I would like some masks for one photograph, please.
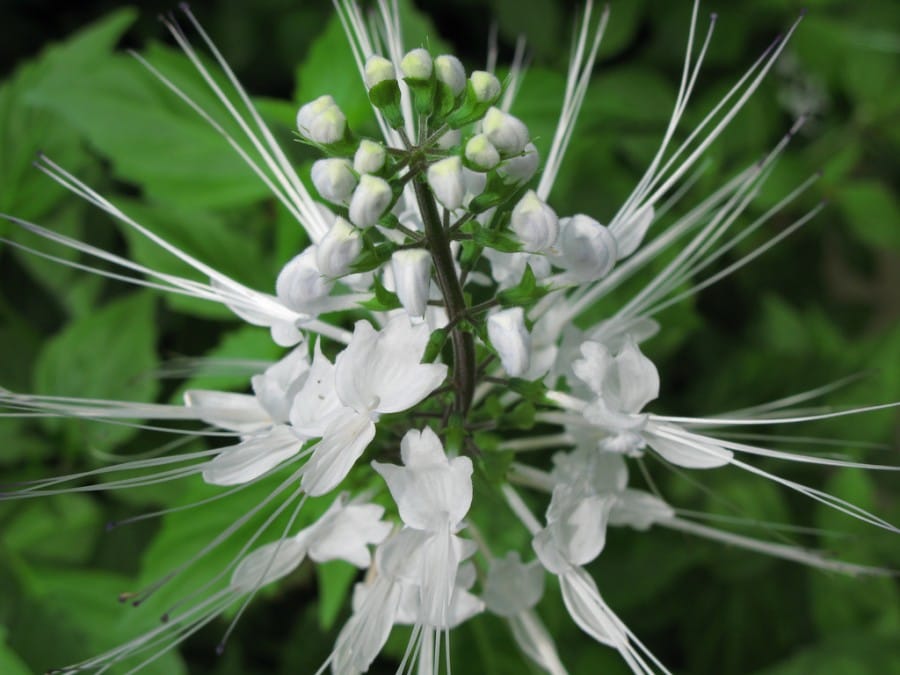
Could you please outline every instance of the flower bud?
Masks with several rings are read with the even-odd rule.
[[[580,214],[560,220],[560,233],[559,242],[560,256],[555,262],[572,273],[577,278],[582,281],[593,281],[604,277],[611,271],[617,259],[617,245],[615,239],[608,229],[589,216]]]
[[[320,195],[325,199],[333,203],[344,204],[348,201],[357,183],[357,176],[353,173],[349,160],[335,158],[319,159],[313,165],[311,171],[311,179]]]
[[[404,75],[404,79],[411,91],[415,109],[421,115],[430,115],[434,108],[436,88],[436,82],[432,77],[434,68],[431,56],[426,49],[418,48],[407,53],[401,61],[400,68]]]
[[[434,66],[437,79],[448,87],[453,96],[457,97],[465,90],[466,84],[466,78],[464,66],[457,57],[450,55],[440,55],[434,59]]]
[[[555,244],[559,233],[559,224],[557,216],[553,209],[541,200],[533,190],[529,190],[515,206],[511,215],[511,227],[522,244],[525,251],[534,252],[541,252],[545,251]]]
[[[500,156],[497,149],[484,134],[477,134],[470,138],[465,147],[465,156],[468,165],[472,170],[484,172],[496,167],[500,160]]]
[[[279,300],[286,306],[298,312],[310,312],[317,301],[328,295],[331,289],[331,282],[323,277],[316,264],[316,246],[310,246],[287,263],[278,276],[276,283],[276,294]]]
[[[361,252],[363,243],[360,231],[354,227],[342,217],[338,216],[329,230],[317,246],[316,255],[316,264],[321,274],[330,278],[340,277],[348,273],[352,264]]]
[[[379,143],[363,139],[360,144],[354,156],[353,167],[356,172],[361,174],[366,173],[378,173],[384,166],[386,159],[386,152],[383,146]]]
[[[487,324],[488,336],[492,345],[499,355],[503,368],[510,377],[518,377],[528,370],[530,361],[531,339],[524,322],[524,310],[520,307],[514,307],[493,313],[488,317]]]
[[[457,156],[450,156],[429,166],[427,173],[427,179],[436,197],[446,209],[453,210],[458,208],[463,204],[464,188],[461,159]]]
[[[303,137],[315,143],[327,145],[340,141],[344,137],[346,129],[346,118],[332,97],[328,95],[324,95],[304,105],[299,109],[296,119],[298,130]]]
[[[507,156],[520,154],[525,148],[529,141],[529,134],[526,125],[517,118],[495,107],[491,107],[485,115],[482,126],[483,132],[499,152]]]
[[[470,76],[469,81],[473,93],[477,101],[481,103],[493,103],[499,96],[501,92],[501,85],[498,79],[491,73],[484,71],[473,71]]]
[[[417,80],[427,80],[431,78],[433,71],[433,63],[432,58],[428,51],[422,48],[418,48],[410,51],[401,59],[400,67],[403,74],[406,78]]]
[[[353,193],[349,207],[349,217],[351,222],[358,227],[365,228],[374,225],[385,213],[393,200],[393,194],[390,186],[384,179],[364,173],[360,178],[359,184]]]
[[[384,81],[396,79],[395,69],[390,60],[378,55],[371,55],[366,62],[364,70],[364,78],[367,89],[370,89]]]
[[[367,61],[364,70],[364,80],[369,90],[368,95],[371,104],[380,111],[390,126],[396,129],[402,127],[404,122],[401,104],[401,94],[393,64],[386,58],[376,55],[371,55]]]
[[[539,165],[539,155],[537,149],[533,143],[528,143],[525,147],[522,154],[508,159],[504,161],[497,167],[496,171],[505,182],[519,185],[528,181],[535,173]]]
[[[430,288],[430,279],[432,263],[430,253],[424,249],[403,249],[393,253],[391,260],[391,269],[395,290],[400,301],[407,313],[413,317],[423,317],[426,311]]]

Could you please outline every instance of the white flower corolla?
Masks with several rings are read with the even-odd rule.
[[[524,250],[530,252],[545,252],[555,244],[559,234],[559,223],[556,213],[551,207],[541,200],[533,190],[528,190],[512,210],[510,225],[517,237],[522,243]]]
[[[605,277],[612,269],[618,257],[618,249],[615,239],[607,228],[594,219],[584,214],[578,215],[560,220],[559,256],[554,258],[554,263],[565,269],[579,281],[594,281]]]
[[[615,221],[609,230],[617,242],[618,259],[622,259],[632,254],[638,247],[643,240],[649,227],[652,223],[655,215],[654,207],[650,204],[646,204],[635,212],[626,220]]]
[[[487,171],[494,168],[499,164],[501,159],[498,151],[485,134],[475,134],[467,141],[464,152],[468,165],[473,169],[477,171]]]
[[[357,322],[349,344],[337,357],[332,370],[324,357],[320,360],[321,372],[314,360],[307,383],[295,399],[291,420],[299,433],[320,432],[321,438],[304,466],[301,487],[312,496],[323,495],[338,485],[346,476],[375,434],[375,420],[382,414],[401,412],[419,403],[443,382],[447,373],[447,365],[420,363],[429,339],[429,330],[425,324],[412,325],[406,315],[397,315],[379,332],[366,321]],[[322,420],[310,419],[299,407],[318,396],[325,413]],[[322,375],[314,380],[313,373]]]
[[[263,373],[255,375],[251,378],[251,384],[256,398],[275,423],[288,422],[292,401],[303,384],[310,367],[306,345],[302,344],[280,360],[266,369]]]
[[[276,283],[276,293],[279,300],[287,307],[296,311],[311,314],[317,313],[323,299],[327,297],[331,290],[333,283],[323,276],[316,263],[316,246],[310,246],[286,264],[279,274]]]
[[[294,433],[290,426],[281,424],[245,437],[242,442],[223,449],[211,460],[202,465],[202,479],[209,484],[222,486],[241,485],[252,481],[294,456],[300,451],[301,442]]]
[[[658,372],[654,364],[643,355],[633,339],[629,339],[614,357],[603,344],[589,341],[581,345],[582,358],[574,362],[573,369],[576,376],[586,384],[596,396],[595,400],[584,409],[584,415],[588,421],[609,433],[609,437],[601,441],[601,447],[612,452],[633,453],[644,447],[645,442],[641,434],[648,416],[640,413],[646,404],[658,397],[660,384]]]
[[[364,173],[360,178],[359,183],[352,195],[349,207],[349,220],[358,227],[365,228],[375,225],[387,210],[393,200],[393,194],[389,183],[381,178]]]
[[[321,274],[329,278],[340,277],[348,273],[353,263],[359,255],[363,245],[361,232],[342,217],[338,216],[325,236],[316,247],[316,264]]]
[[[525,183],[535,175],[540,163],[540,158],[535,144],[528,142],[521,154],[510,157],[499,164],[496,169],[499,176],[508,183],[519,185]]]
[[[511,551],[503,558],[492,559],[484,585],[482,598],[488,611],[501,616],[511,618],[535,606],[543,596],[545,576],[544,570],[537,559],[527,564],[522,562],[518,552]]]
[[[386,160],[386,151],[384,146],[380,143],[366,139],[363,139],[354,155],[353,168],[358,174],[369,173],[377,173],[384,167]]]
[[[454,97],[458,96],[465,90],[466,84],[466,79],[465,68],[459,59],[452,55],[440,55],[434,59],[434,68],[437,79],[448,87]]]
[[[476,100],[483,103],[494,102],[499,96],[502,88],[500,82],[495,75],[486,71],[473,71],[469,77],[469,84]]]
[[[461,158],[454,155],[438,161],[430,165],[427,171],[427,180],[438,201],[448,210],[454,210],[462,206],[464,194],[464,187]]]
[[[432,261],[430,253],[424,249],[402,249],[394,252],[391,258],[391,269],[393,284],[398,297],[403,307],[410,316],[416,318],[424,317],[427,309],[431,284],[431,278]]]
[[[482,132],[496,149],[505,156],[514,156],[523,152],[530,139],[528,129],[522,121],[510,114],[496,107],[491,107],[484,116],[482,123]]]
[[[463,165],[463,178],[465,189],[464,203],[467,204],[473,199],[483,193],[487,183],[487,178],[486,173],[474,171]]]
[[[384,81],[396,79],[396,75],[394,67],[391,61],[382,56],[373,54],[368,58],[364,67],[364,78],[366,86],[370,89]]]
[[[428,426],[421,431],[411,430],[401,440],[401,457],[404,467],[373,461],[373,467],[384,479],[398,507],[401,519],[410,528],[434,533],[446,531],[457,532],[471,505],[472,495],[472,461],[467,457],[447,458],[439,438]]]
[[[341,158],[318,159],[311,168],[311,179],[319,194],[325,199],[336,204],[346,204],[357,186],[358,180],[349,161]]]
[[[373,504],[350,502],[342,495],[335,500],[324,514],[314,523],[293,536],[262,546],[244,558],[236,567],[231,577],[231,588],[240,593],[248,593],[257,588],[287,576],[299,566],[306,557],[320,563],[336,560],[342,560],[360,568],[368,567],[371,562],[371,555],[368,546],[381,544],[390,534],[391,524],[382,521],[383,507]]]
[[[330,95],[324,95],[302,106],[298,111],[296,121],[298,130],[303,137],[311,141],[324,145],[335,143],[343,138],[346,130],[346,117]]]
[[[402,59],[400,65],[401,71],[406,78],[417,80],[426,80],[430,78],[432,74],[434,65],[432,58],[428,51],[422,48],[416,48],[406,53]]]
[[[487,325],[488,336],[492,345],[499,355],[503,368],[510,377],[519,377],[527,371],[530,365],[531,337],[525,325],[523,308],[519,307],[514,307],[494,312],[488,316]]]

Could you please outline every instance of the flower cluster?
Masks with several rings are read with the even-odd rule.
[[[776,41],[679,147],[670,148],[694,86],[713,26],[696,49],[697,6],[691,22],[684,74],[662,143],[642,179],[607,223],[548,202],[588,86],[608,15],[587,10],[576,38],[559,124],[546,157],[541,158],[525,123],[510,113],[523,66],[516,62],[504,83],[490,70],[467,70],[458,58],[419,47],[405,52],[397,18],[383,2],[376,36],[353,1],[338,5],[382,138],[360,137],[332,96],[324,95],[302,106],[295,117],[299,139],[321,153],[309,175],[316,196],[299,177],[191,12],[185,15],[219,61],[235,91],[225,92],[176,24],[170,25],[174,37],[247,136],[254,152],[247,152],[161,72],[152,71],[226,137],[306,231],[311,242],[280,270],[273,294],[246,287],[164,240],[47,158],[40,165],[52,177],[208,278],[208,284],[154,270],[24,221],[12,219],[31,232],[141,275],[134,282],[223,304],[248,323],[266,328],[288,354],[251,378],[248,393],[191,389],[180,404],[135,404],[0,392],[3,405],[19,410],[94,419],[192,420],[234,437],[235,443],[204,452],[115,465],[127,478],[109,480],[110,468],[35,483],[4,497],[21,498],[58,493],[68,481],[99,479],[95,489],[115,489],[167,480],[200,480],[229,490],[275,478],[278,486],[238,524],[260,514],[293,512],[288,530],[263,544],[270,518],[222,573],[230,580],[154,630],[115,650],[66,669],[68,673],[154,658],[232,606],[288,575],[305,561],[343,560],[367,571],[352,593],[352,610],[324,667],[341,674],[367,672],[396,624],[413,626],[401,671],[439,672],[451,629],[485,611],[505,618],[524,654],[549,673],[566,672],[537,610],[547,577],[555,577],[572,619],[588,636],[616,650],[635,673],[669,672],[606,603],[587,566],[603,553],[609,527],[668,528],[850,575],[885,573],[794,546],[737,535],[695,522],[655,493],[629,486],[629,466],[647,456],[689,471],[735,466],[879,527],[895,531],[895,526],[837,497],[777,475],[753,462],[757,457],[874,469],[893,469],[737,442],[722,429],[858,413],[860,409],[810,415],[791,411],[810,394],[729,415],[689,418],[654,414],[653,403],[660,395],[660,374],[640,348],[661,329],[654,318],[664,308],[735,270],[761,252],[755,250],[721,273],[696,278],[745,236],[732,231],[795,130],[765,158],[729,179],[699,205],[663,226],[664,214],[707,149],[757,88],[797,25]],[[526,530],[530,547],[500,551],[479,532],[469,510],[488,497],[508,506],[509,527]],[[671,261],[626,303],[597,324],[576,329],[575,319],[665,253]],[[332,502],[318,519],[296,532],[293,523],[309,499]],[[552,464],[526,461],[529,449],[552,452]],[[814,209],[784,232],[799,228],[816,213]],[[154,592],[157,585],[129,598],[139,602]]]

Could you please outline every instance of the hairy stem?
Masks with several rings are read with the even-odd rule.
[[[424,176],[420,175],[414,181],[415,194],[423,220],[424,228],[435,271],[437,282],[443,296],[449,320],[452,326],[451,337],[454,358],[453,373],[455,393],[455,412],[465,416],[472,402],[475,384],[475,349],[473,336],[460,328],[459,321],[465,316],[467,309],[461,285],[456,273],[450,243],[441,221],[435,200],[426,183]]]

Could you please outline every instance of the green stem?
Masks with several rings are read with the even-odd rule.
[[[440,219],[436,202],[422,174],[413,183],[418,204],[435,270],[437,282],[443,296],[449,321],[454,326],[451,331],[451,338],[454,359],[453,372],[455,391],[455,412],[465,416],[470,408],[475,389],[475,349],[473,336],[459,327],[459,321],[466,316],[467,309],[461,285],[456,273],[449,240]]]

